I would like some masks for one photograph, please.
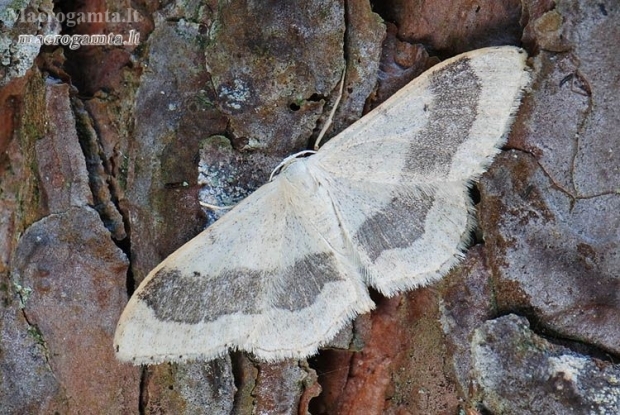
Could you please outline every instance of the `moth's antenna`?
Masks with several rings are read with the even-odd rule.
[[[199,204],[203,207],[213,210],[227,210],[231,209],[236,205],[226,206],[219,206],[210,204],[200,201],[199,200]]]
[[[314,150],[318,151],[321,141],[330,126],[343,94],[345,79],[346,69],[347,68],[343,69],[342,76],[340,82],[340,86],[337,98],[332,109],[328,118],[325,124],[321,130],[315,142],[314,146]]]

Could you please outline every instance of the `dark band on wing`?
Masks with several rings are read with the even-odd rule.
[[[406,196],[395,197],[383,210],[366,219],[356,233],[355,238],[374,264],[383,251],[398,248],[407,248],[424,233],[425,218],[434,201],[434,196],[426,194],[418,197]]]
[[[307,256],[300,260],[296,261],[295,265],[291,267],[281,274],[285,277],[280,282],[280,284],[272,284],[275,300],[272,304],[277,308],[292,311],[300,310],[313,304],[326,283],[347,280],[339,271],[334,255],[330,253],[322,253]]]
[[[194,324],[216,320],[220,316],[237,313],[248,314],[260,314],[266,305],[291,311],[297,311],[313,305],[325,284],[346,279],[338,271],[336,260],[332,253],[320,253],[307,256],[281,272],[263,272],[241,268],[224,271],[216,277],[197,274],[184,276],[179,269],[162,268],[154,277],[136,296],[143,301],[152,309],[159,320]],[[263,294],[267,290],[265,297],[271,299],[270,304],[265,304]]]
[[[417,135],[408,154],[406,165],[406,169],[421,175],[427,175],[431,177],[447,174],[450,168],[452,159],[459,146],[469,138],[474,123],[478,115],[478,106],[482,89],[480,80],[467,57],[446,66],[438,72],[433,73],[430,79],[430,88],[433,98],[431,106],[428,110],[429,116],[428,124]]]

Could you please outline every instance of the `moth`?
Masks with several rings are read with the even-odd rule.
[[[368,286],[388,296],[431,283],[446,274],[464,255],[473,218],[473,207],[468,188],[485,170],[504,143],[529,78],[524,51],[516,47],[489,47],[465,53],[436,65],[396,93],[391,98],[325,144],[315,155],[286,162],[279,174],[152,270],[133,295],[118,322],[114,342],[117,358],[139,365],[166,361],[211,360],[233,350],[244,350],[265,361],[308,357],[333,338],[354,316],[374,309]]]

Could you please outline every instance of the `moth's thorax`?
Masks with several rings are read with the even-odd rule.
[[[285,166],[283,168],[280,174],[288,183],[301,191],[315,193],[319,186],[315,178],[311,173],[306,162],[307,158],[295,159]]]

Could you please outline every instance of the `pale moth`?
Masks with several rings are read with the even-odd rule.
[[[514,47],[492,47],[465,53],[438,64],[409,83],[388,100],[325,144],[315,155],[286,162],[279,174],[152,270],[133,295],[119,321],[114,341],[117,358],[137,364],[194,360],[210,360],[236,349],[250,352],[264,361],[309,357],[330,340],[357,315],[373,309],[367,286],[389,296],[433,282],[447,273],[464,256],[473,208],[468,192],[471,184],[484,172],[503,144],[529,78],[524,50]]]

